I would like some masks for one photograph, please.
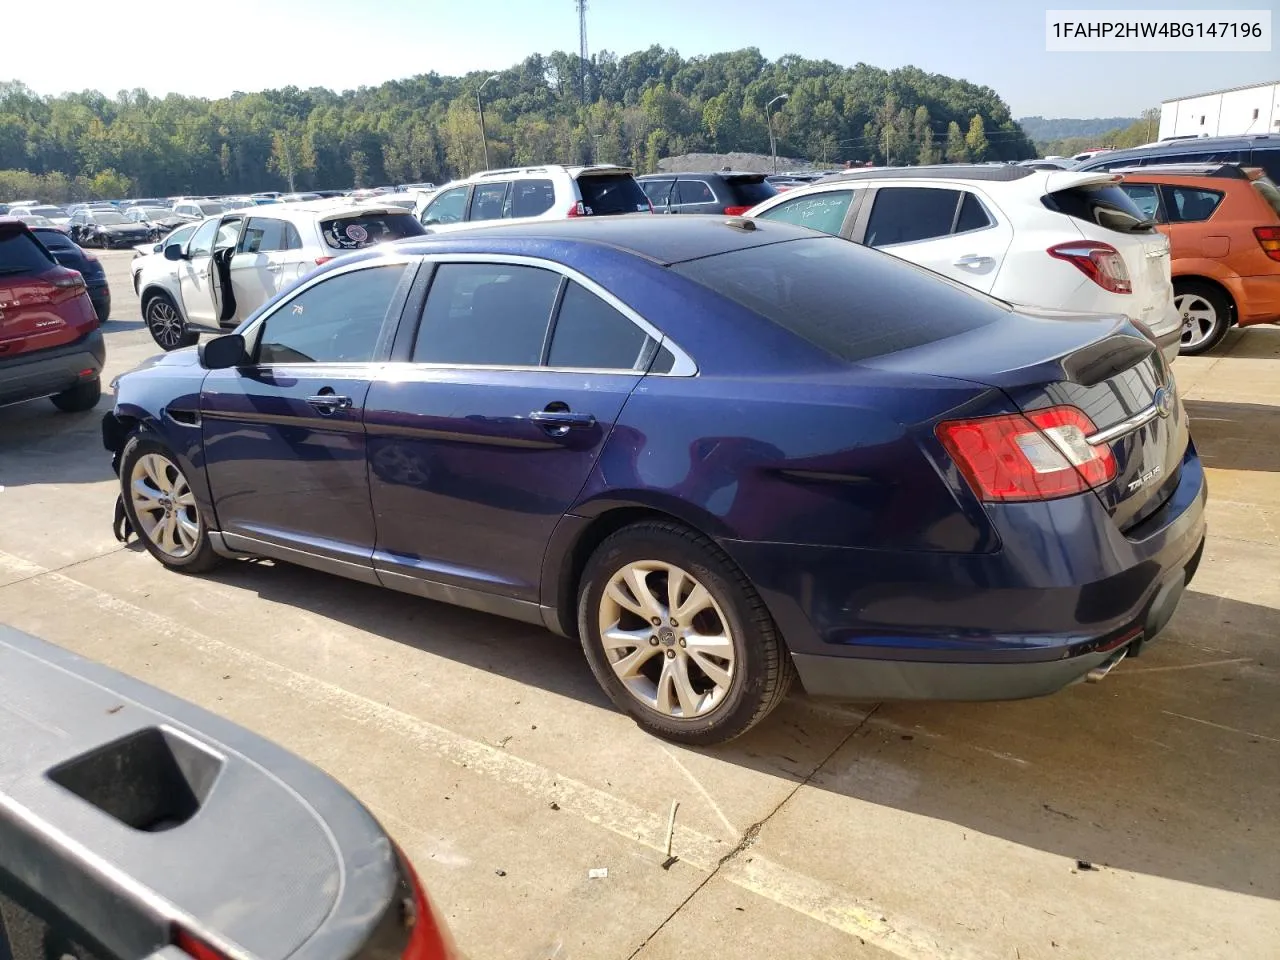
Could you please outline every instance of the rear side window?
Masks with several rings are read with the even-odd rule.
[[[539,366],[551,315],[561,279],[558,273],[533,267],[503,264],[471,263],[445,263],[436,268],[416,337],[413,358],[414,362],[468,365]]]
[[[1263,149],[1256,148],[1252,150],[1249,165],[1263,168],[1273,184],[1280,184],[1280,149],[1275,148]]]
[[[628,174],[600,174],[582,175],[576,181],[587,215],[609,215],[650,211],[650,204],[644,192],[632,175]]]
[[[246,226],[240,244],[240,252],[249,253],[263,253],[288,249],[284,221],[261,218],[250,218]]]
[[[468,219],[474,221],[494,220],[502,218],[508,185],[507,181],[479,183],[473,191]]]
[[[553,181],[545,179],[513,181],[508,198],[508,209],[505,215],[516,218],[538,216],[551,209],[555,203],[555,194]]]
[[[1042,204],[1046,207],[1071,217],[1122,233],[1147,233],[1153,230],[1151,222],[1118,185],[1110,183],[1080,186],[1057,191],[1042,198]]]
[[[956,222],[954,233],[962,233],[992,226],[992,220],[983,205],[974,194],[965,191]]]
[[[1167,219],[1169,223],[1186,222],[1199,222],[1209,219],[1222,201],[1223,194],[1219,192],[1174,185],[1163,187]]]
[[[853,198],[852,190],[822,192],[794,198],[783,202],[760,214],[761,219],[780,221],[810,228],[825,233],[838,236]]]
[[[0,276],[43,273],[56,264],[54,260],[26,230],[0,232]]]
[[[961,191],[918,187],[888,187],[877,190],[867,229],[865,243],[870,246],[877,247],[936,238],[950,234],[961,197]]]
[[[715,203],[717,198],[709,184],[699,179],[679,179],[676,185],[677,202],[681,204],[692,204]]]
[[[732,179],[725,181],[732,196],[731,205],[753,206],[778,194],[777,189],[762,177],[758,179],[754,178]]]
[[[631,370],[636,369],[651,355],[648,349],[651,340],[646,333],[628,318],[598,297],[578,284],[570,282],[563,298],[554,329],[548,361],[550,367]]]
[[[353,250],[406,237],[422,235],[425,231],[409,212],[362,214],[322,221],[320,225],[322,235],[330,249]]]
[[[833,238],[812,238],[749,248],[673,265],[672,270],[744,306],[821,349],[849,362],[900,351],[978,329],[1002,317],[1006,308],[997,301],[906,262]]]

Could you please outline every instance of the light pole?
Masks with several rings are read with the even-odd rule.
[[[781,94],[766,103],[766,111],[768,128],[770,140],[772,161],[773,173],[777,175],[777,159],[776,140],[772,125],[772,119],[771,108],[773,104],[789,99],[789,94]]]
[[[489,160],[482,102],[481,95],[484,88],[489,82],[498,79],[498,75],[491,75],[482,82],[477,90],[477,102],[484,163],[484,169],[489,169]]]

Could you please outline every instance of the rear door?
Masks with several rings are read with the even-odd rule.
[[[712,214],[720,212],[725,202],[717,196],[711,184],[704,178],[679,176],[676,181],[674,189],[675,196],[671,208],[672,213]]]
[[[502,219],[507,201],[507,193],[510,186],[510,181],[486,181],[475,185],[472,194],[467,216],[467,221],[484,221]]]
[[[624,403],[657,350],[657,341],[623,306],[586,280],[566,277],[555,265],[538,261],[496,262],[480,258],[452,258],[436,266],[419,325],[402,330],[393,356],[402,359],[371,387],[364,420],[369,436],[370,489],[379,532],[374,562],[384,582],[440,598],[439,585],[537,604],[542,560],[553,528],[579,495]]]
[[[996,208],[973,189],[939,185],[875,186],[868,211],[864,210],[853,238],[984,292],[990,292],[1001,269],[1014,235],[1013,227]]]
[[[243,319],[273,296],[289,282],[296,278],[296,271],[290,270],[287,278],[285,273],[289,256],[286,223],[278,219],[263,217],[250,217],[246,223],[230,263],[230,273],[236,308],[236,319]]]

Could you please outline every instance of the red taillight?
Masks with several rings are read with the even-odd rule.
[[[975,491],[985,501],[1044,500],[1081,493],[1112,480],[1118,471],[1114,455],[1108,444],[1093,446],[1086,440],[1097,428],[1079,408],[1058,406],[1023,415],[1015,414],[940,423],[936,429],[938,438]]]
[[[728,216],[740,216],[746,213],[750,209],[750,205],[741,205],[739,206],[727,206],[724,211],[724,214]]]
[[[455,960],[457,955],[447,928],[436,914],[408,858],[401,851],[399,859],[408,883],[413,892],[414,904],[414,913],[409,932],[409,941],[403,951],[401,960]]]
[[[567,214],[568,217],[581,217],[586,215],[586,211],[584,203],[581,200],[572,205]]]
[[[1071,263],[1097,284],[1110,292],[1128,294],[1132,292],[1132,286],[1127,267],[1120,253],[1109,244],[1093,241],[1079,241],[1060,244],[1050,248],[1046,252],[1051,256]]]
[[[319,257],[314,261],[316,266],[321,266],[335,259],[335,257],[331,256],[323,256]]]
[[[1264,251],[1269,258],[1276,261],[1280,261],[1280,227],[1273,226],[1255,227],[1253,232]]]
[[[225,954],[201,940],[181,927],[175,926],[173,933],[173,943],[195,960],[228,960]]]
[[[50,282],[55,288],[64,289],[80,289],[85,287],[85,283],[82,275],[78,272],[72,271],[51,278]]]

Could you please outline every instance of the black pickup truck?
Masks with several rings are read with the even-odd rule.
[[[406,860],[368,811],[332,778],[267,740],[168,694],[26,634],[0,626],[0,960],[449,960],[456,957],[449,936]]]

